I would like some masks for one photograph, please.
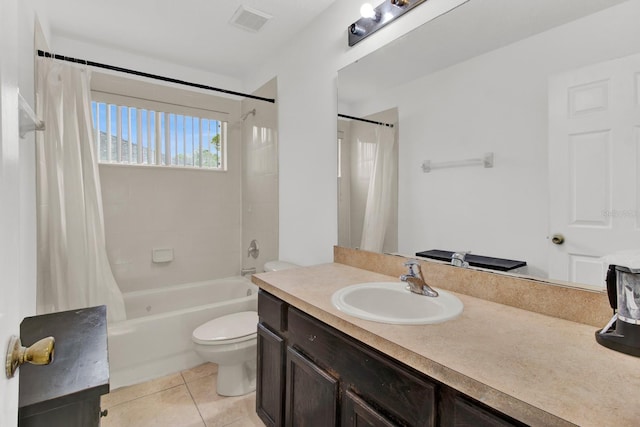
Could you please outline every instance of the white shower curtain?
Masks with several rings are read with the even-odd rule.
[[[391,211],[393,192],[392,186],[396,172],[396,162],[393,155],[393,150],[395,143],[395,136],[393,128],[382,126],[376,126],[376,153],[369,184],[360,249],[382,253],[384,240]]]
[[[125,311],[122,295],[113,276],[106,253],[100,184],[93,138],[90,93],[90,76],[88,70],[44,58],[37,58],[37,106],[39,116],[45,121],[46,130],[37,136],[37,188],[38,246],[37,303],[38,314],[106,304],[109,322],[125,320]]]

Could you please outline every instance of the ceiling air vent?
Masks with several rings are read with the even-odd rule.
[[[236,11],[232,17],[230,23],[247,31],[254,32],[258,32],[272,16],[258,10],[241,5]]]

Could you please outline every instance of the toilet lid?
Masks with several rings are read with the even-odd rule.
[[[266,262],[264,266],[264,270],[268,272],[273,271],[279,271],[289,269],[298,268],[299,266],[295,264],[284,261],[276,260],[274,261],[270,261]]]
[[[201,325],[193,331],[193,338],[198,341],[203,342],[222,341],[233,340],[251,335],[257,333],[258,315],[256,311],[245,311],[226,315],[212,320]]]

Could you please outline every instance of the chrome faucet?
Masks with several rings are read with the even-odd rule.
[[[414,293],[431,297],[437,297],[439,293],[425,283],[421,270],[419,262],[415,260],[410,260],[403,264],[409,269],[408,273],[400,276],[400,280],[408,284],[407,289]]]
[[[452,255],[451,261],[451,265],[465,268],[469,267],[469,263],[465,261],[465,257],[470,252],[457,252]]]

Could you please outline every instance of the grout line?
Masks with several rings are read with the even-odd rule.
[[[113,408],[141,399],[160,393],[179,387],[187,385],[183,383],[183,384],[176,385],[171,387],[164,388],[160,390],[155,391],[151,393],[142,395],[125,401],[123,401],[112,406],[106,407],[104,408],[110,410]],[[188,391],[188,386],[187,389]]]
[[[188,392],[197,411],[205,427],[207,427],[207,423],[203,416],[197,403],[190,389],[188,384],[185,379],[185,384],[187,391]],[[183,379],[184,381],[184,376]]]
[[[182,376],[179,371],[182,383],[174,386],[152,389],[155,391],[148,392],[113,405],[104,407],[107,409],[118,406],[122,404],[136,400],[145,397],[151,396],[151,395],[177,387],[181,385],[185,385],[186,387],[186,382]],[[160,379],[161,378],[154,379],[144,382],[123,387],[113,390],[112,390],[107,394],[117,394],[125,389],[130,388],[134,388],[142,385],[151,383]],[[166,376],[167,378],[174,374]],[[101,400],[101,406],[102,404],[102,398]]]

